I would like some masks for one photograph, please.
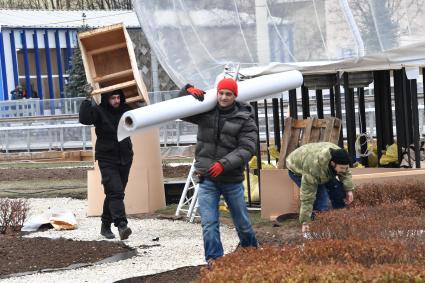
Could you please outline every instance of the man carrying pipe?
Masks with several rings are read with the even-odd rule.
[[[306,144],[298,148],[288,155],[286,160],[286,164],[290,178],[295,182],[300,189],[300,209],[299,220],[302,225],[302,232],[304,233],[309,231],[308,223],[312,220],[313,211],[325,211],[329,209],[329,198],[333,208],[338,209],[350,204],[353,200],[353,186],[351,173],[349,170],[350,158],[347,152],[336,145],[328,142],[319,142]]]
[[[202,225],[205,257],[209,267],[213,264],[214,260],[224,255],[219,229],[219,206],[220,196],[223,195],[228,206],[239,238],[241,247],[257,247],[257,240],[250,221],[244,198],[244,189],[243,185],[245,165],[256,152],[258,129],[254,120],[254,115],[250,105],[236,100],[238,93],[238,86],[235,80],[228,78],[224,78],[217,84],[217,103],[214,109],[207,112],[185,118],[184,120],[198,125],[197,143],[195,154],[195,167],[196,173],[199,177],[199,190],[198,199]],[[190,85],[186,85],[180,92],[179,96],[190,95],[203,102],[205,92]]]
[[[131,139],[128,137],[119,142],[117,138],[117,129],[120,118],[127,111],[131,109],[125,102],[125,97],[122,90],[117,90],[107,93],[102,94],[100,105],[93,104],[91,100],[91,90],[87,90],[87,99],[82,102],[79,111],[79,123],[86,125],[94,125],[97,138],[95,148],[95,158],[98,162],[99,168],[101,173],[105,196],[103,207],[101,230],[101,235],[108,239],[112,239],[116,237],[111,230],[112,221],[118,230],[121,241],[127,239],[133,231],[127,226],[127,221],[124,203],[124,193],[133,159],[133,153]]]

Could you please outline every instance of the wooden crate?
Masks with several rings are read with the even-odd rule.
[[[325,119],[311,118],[300,120],[289,117],[285,119],[285,125],[283,137],[281,144],[280,156],[278,166],[279,170],[286,168],[286,157],[293,151],[300,146],[308,143],[319,142],[331,142],[337,144],[339,140],[342,123],[338,118],[332,117],[326,117]]]
[[[133,107],[137,107],[144,103],[149,104],[148,94],[137,67],[137,63],[132,43],[124,24],[116,24],[89,31],[83,32],[78,35],[79,45],[81,51],[86,75],[88,83],[93,87],[92,95],[97,104],[100,104],[102,94],[113,90],[122,89],[125,95],[127,104]]]

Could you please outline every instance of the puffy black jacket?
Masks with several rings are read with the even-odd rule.
[[[95,148],[95,159],[124,165],[132,162],[133,155],[132,144],[129,137],[119,142],[117,138],[117,130],[119,121],[124,112],[132,109],[129,106],[125,104],[125,98],[123,94],[120,95],[121,101],[119,108],[115,109],[108,103],[109,95],[103,94],[100,105],[92,105],[91,101],[85,100],[80,104],[79,119],[79,123],[87,125],[94,125],[97,138]]]
[[[225,115],[224,122],[219,123],[220,117],[220,111],[218,106],[208,112],[182,119],[198,125],[197,143],[195,154],[195,167],[197,172],[204,176],[207,176],[214,181],[225,183],[236,183],[244,180],[244,166],[251,158],[255,154],[257,146],[257,137],[258,129],[255,122],[252,107],[248,104],[240,102],[236,102],[234,109],[231,113]],[[208,169],[215,161],[219,161],[223,166],[224,170],[219,176],[215,178],[208,175]]]

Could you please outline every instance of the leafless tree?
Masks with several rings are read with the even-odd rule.
[[[54,10],[59,9],[79,9],[83,10],[86,9],[95,10],[93,9],[100,10],[123,9],[132,9],[132,4],[131,0],[0,0],[0,8],[13,9],[50,9]]]

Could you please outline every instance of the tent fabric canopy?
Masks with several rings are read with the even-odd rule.
[[[422,28],[425,24],[425,0],[249,0],[218,0],[214,1],[200,0],[143,0],[133,1],[134,9],[150,44],[162,65],[174,81],[180,86],[188,82],[203,88],[211,88],[226,64],[240,65],[242,74],[258,75],[262,73],[270,73],[296,69],[306,73],[333,73],[337,71],[358,71],[383,69],[416,68],[425,64],[425,33]]]

